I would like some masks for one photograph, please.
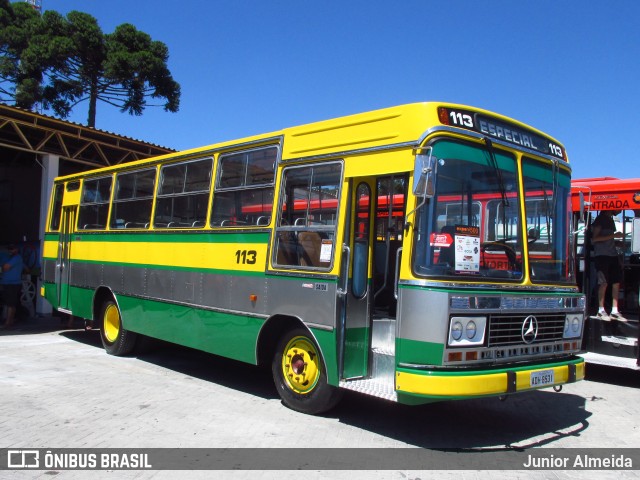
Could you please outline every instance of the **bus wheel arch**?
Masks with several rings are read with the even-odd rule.
[[[130,353],[134,350],[137,338],[137,334],[128,330],[123,327],[120,309],[112,292],[106,288],[99,288],[94,297],[94,322],[97,321],[103,346],[108,354],[118,356],[122,356]]]
[[[286,406],[294,410],[309,414],[318,414],[329,410],[337,404],[341,397],[341,389],[328,383],[326,364],[318,343],[310,331],[300,320],[289,317],[282,317],[268,326],[260,336],[263,348],[259,352],[259,361],[265,362],[269,357],[275,385],[279,395]]]
[[[266,320],[260,331],[257,343],[256,352],[256,362],[259,367],[270,368],[272,360],[279,342],[282,337],[287,331],[297,328],[304,328],[304,323],[299,318],[286,315],[275,315]]]
[[[106,301],[111,299],[115,299],[115,296],[111,290],[111,289],[105,286],[99,286],[94,293],[92,309],[93,316],[91,320],[99,327],[100,321],[100,317],[101,309],[103,305]]]

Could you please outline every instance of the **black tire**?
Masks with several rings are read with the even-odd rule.
[[[123,328],[119,308],[114,300],[111,299],[104,302],[101,307],[99,320],[102,343],[107,353],[117,356],[122,356],[131,353],[135,347],[137,338],[137,334]]]
[[[279,342],[272,363],[272,372],[276,388],[284,404],[291,409],[308,414],[317,414],[328,411],[338,403],[342,395],[342,391],[338,388],[327,383],[327,377],[319,348],[307,330],[298,328],[287,332]]]

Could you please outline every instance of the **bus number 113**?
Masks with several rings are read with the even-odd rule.
[[[235,254],[236,258],[236,264],[255,264],[256,262],[257,252],[254,250],[237,250]]]
[[[467,127],[474,128],[473,120],[472,116],[468,114],[464,114],[456,111],[451,111],[450,114],[451,119],[454,125],[461,125]]]

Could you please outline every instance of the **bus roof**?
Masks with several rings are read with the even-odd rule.
[[[522,132],[538,135],[542,139],[551,140],[561,146],[554,138],[526,124],[502,115],[479,108],[444,102],[422,102],[391,107],[282,129],[263,134],[227,141],[174,153],[67,176],[65,180],[127,168],[154,163],[164,159],[176,159],[200,155],[211,155],[216,152],[277,142],[282,138],[282,158],[284,162],[314,157],[331,156],[377,148],[393,148],[418,146],[431,126],[444,125],[439,117],[438,108],[457,109],[484,118],[497,120],[496,125],[504,125],[507,129],[507,134]],[[510,143],[517,148],[516,141]],[[478,129],[463,127],[471,130]]]
[[[580,207],[579,193],[582,193],[585,201],[591,203],[589,207],[591,211],[602,210],[640,210],[640,178],[620,179],[613,177],[596,177],[594,178],[573,179],[571,183],[572,187],[572,207],[573,211],[579,211]]]

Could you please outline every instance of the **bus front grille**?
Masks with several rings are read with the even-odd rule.
[[[534,339],[530,330],[526,337],[529,342],[525,342],[523,335],[528,330],[531,325],[532,320],[528,320],[529,314],[508,315],[504,314],[492,314],[489,319],[489,324],[488,347],[493,347],[515,345],[521,345],[525,343],[536,344],[562,340],[564,331],[565,314],[541,314],[535,315],[535,323],[537,323],[537,334]],[[526,319],[528,324],[523,328]]]

